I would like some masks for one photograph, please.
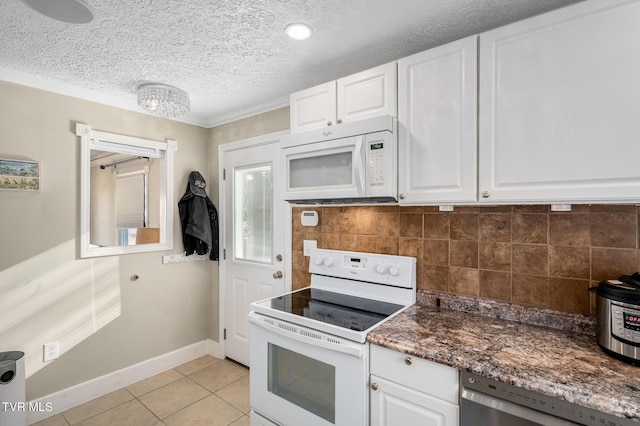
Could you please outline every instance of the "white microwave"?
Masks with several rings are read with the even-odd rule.
[[[293,203],[338,203],[361,202],[395,202],[397,198],[397,144],[396,119],[390,116],[382,116],[367,120],[339,125],[320,130],[287,136],[281,142],[281,159],[286,173],[284,199]]]

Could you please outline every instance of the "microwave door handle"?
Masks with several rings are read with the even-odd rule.
[[[363,175],[366,168],[366,158],[361,159],[362,151],[364,143],[364,140],[362,136],[358,136],[355,146],[353,164],[354,164],[353,168],[355,177],[356,188],[359,194],[365,195],[364,190],[365,188],[363,182],[365,178]]]

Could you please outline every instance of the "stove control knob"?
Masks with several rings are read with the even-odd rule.
[[[323,261],[324,265],[328,267],[332,266],[333,264],[333,259],[329,258],[325,258]]]
[[[322,265],[323,261],[323,259],[321,258],[314,258],[314,260],[313,260],[315,265]]]
[[[377,264],[375,268],[375,271],[380,274],[384,274],[385,273],[387,269],[385,265],[381,264]]]
[[[399,270],[398,267],[394,266],[390,266],[389,269],[389,274],[393,276],[397,276],[399,274]]]

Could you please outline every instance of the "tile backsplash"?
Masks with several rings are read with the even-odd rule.
[[[303,256],[303,240],[316,240],[319,248],[348,250],[412,256],[417,258],[417,289],[435,290],[585,314],[595,314],[594,298],[587,290],[601,281],[639,270],[639,239],[638,220],[640,209],[634,205],[572,205],[572,212],[551,212],[550,206],[534,206],[456,207],[453,212],[439,212],[437,207],[368,206],[330,207],[293,207],[292,221],[293,289],[309,286],[308,257]],[[300,213],[305,210],[317,210],[320,219],[317,227],[303,227],[300,222]]]

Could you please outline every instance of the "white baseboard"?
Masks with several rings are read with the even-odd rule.
[[[208,339],[141,362],[137,364],[119,370],[37,399],[26,403],[31,407],[41,407],[46,409],[27,411],[27,424],[32,424],[109,393],[137,382],[205,355],[209,355],[219,358],[223,358],[222,345],[210,339]]]

